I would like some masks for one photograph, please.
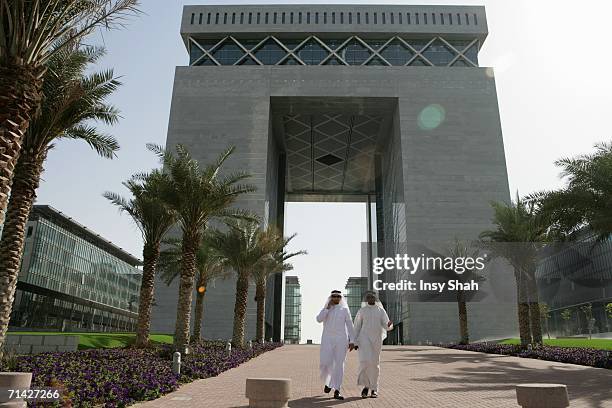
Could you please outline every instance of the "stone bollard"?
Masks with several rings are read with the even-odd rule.
[[[291,380],[280,378],[247,378],[246,383],[246,396],[249,400],[249,408],[284,408],[288,407],[288,402],[291,396]]]
[[[226,346],[226,350],[228,353],[228,355],[231,355],[231,351],[232,347],[231,342],[227,342]]]
[[[27,402],[19,398],[10,399],[9,389],[19,390],[22,391],[30,388],[32,373],[10,372],[0,373],[0,407],[23,408],[27,406]]]
[[[524,408],[564,408],[570,406],[566,385],[560,384],[543,384],[534,383],[530,384],[522,384],[516,385],[516,389],[517,401],[520,406]]]
[[[251,349],[253,348],[253,344],[252,340],[249,340],[248,343],[248,348]]]
[[[179,375],[181,370],[181,353],[176,351],[173,355],[172,370],[175,375]]]

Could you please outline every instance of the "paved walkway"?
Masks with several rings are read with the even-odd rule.
[[[244,396],[246,377],[283,377],[292,379],[292,399],[288,405],[293,408],[310,407],[367,408],[371,407],[392,408],[490,408],[517,407],[513,384],[529,382],[567,383],[572,408],[612,408],[612,371],[544,361],[420,346],[385,346],[382,357],[380,398],[361,400],[356,382],[358,364],[355,352],[349,353],[346,366],[344,394],[346,401],[336,401],[323,394],[322,385],[318,377],[318,346],[291,346],[287,345],[252,360],[215,378],[200,380],[183,386],[177,391],[154,401],[138,404],[139,408],[203,407],[212,408],[248,407],[248,401]]]

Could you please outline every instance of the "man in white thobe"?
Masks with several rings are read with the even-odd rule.
[[[382,305],[377,299],[375,292],[367,292],[365,295],[365,301],[362,307],[356,315],[354,324],[355,334],[355,347],[358,351],[359,355],[359,367],[358,384],[364,387],[361,394],[362,398],[367,398],[369,389],[371,391],[371,398],[378,398],[378,385],[380,370],[380,356],[383,340],[387,337],[387,332],[393,329],[393,325]]]
[[[344,366],[347,350],[353,350],[354,329],[349,309],[346,302],[343,298],[340,291],[334,290],[323,308],[316,318],[319,323],[323,323],[323,331],[321,340],[320,355],[320,369],[321,377],[325,384],[324,392],[328,393],[334,388],[334,399],[343,400],[344,398],[340,393],[344,372]]]

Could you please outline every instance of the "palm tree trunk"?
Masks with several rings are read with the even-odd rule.
[[[196,253],[200,240],[200,232],[191,233],[183,233],[182,250],[182,262],[179,287],[179,297],[177,307],[177,312],[175,329],[174,346],[176,351],[184,352],[185,347],[189,344],[191,311],[194,286],[194,280],[196,269]]]
[[[469,344],[468,317],[467,314],[467,307],[465,299],[465,294],[462,290],[457,292],[458,304],[459,321],[460,331],[460,344],[466,345]]]
[[[517,272],[517,291],[518,313],[519,332],[520,336],[521,345],[525,346],[532,343],[530,327],[529,310],[529,305],[526,294],[526,285],[525,278]]]
[[[257,318],[256,335],[256,339],[259,343],[263,343],[265,334],[264,330],[265,316],[265,309],[266,287],[266,281],[264,280],[262,281],[258,281],[256,285],[256,293],[255,300],[257,304]]]
[[[232,342],[235,347],[243,347],[244,345],[245,318],[246,314],[247,303],[249,284],[249,273],[242,271],[239,272],[236,284],[236,292],[234,314],[233,333]]]
[[[196,297],[196,301],[194,321],[194,326],[193,339],[197,341],[201,339],[201,332],[203,316],[205,292],[197,292]]]
[[[4,344],[6,333],[8,328],[21,261],[24,246],[26,226],[36,195],[36,190],[39,185],[46,153],[38,154],[30,152],[25,152],[18,161],[15,170],[10,200],[8,206],[0,246],[0,271],[1,281],[0,288],[2,296],[0,303],[0,346]]]
[[[136,347],[143,348],[147,346],[149,342],[149,338],[151,318],[151,312],[154,295],[155,276],[156,268],[160,253],[160,242],[154,242],[150,243],[148,242],[144,244],[143,253],[143,271],[140,292],[137,327],[136,334]]]
[[[20,151],[23,138],[28,127],[32,116],[39,106],[41,100],[42,72],[26,65],[11,62],[0,65],[0,223],[5,222],[5,218],[14,171]],[[9,323],[17,280],[18,270],[1,268],[0,273],[0,357],[1,355]],[[3,236],[10,236],[11,231],[7,232],[6,222],[4,226]],[[6,257],[14,258],[17,254],[6,253]]]
[[[535,271],[530,271],[527,281],[527,285],[529,302],[529,311],[532,341],[536,344],[543,344],[541,320],[539,305],[539,298],[536,279],[535,276]]]

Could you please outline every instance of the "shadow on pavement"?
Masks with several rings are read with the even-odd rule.
[[[514,390],[515,385],[521,383],[559,383],[567,385],[570,400],[579,399],[587,403],[589,407],[598,408],[612,407],[612,370],[602,369],[550,362],[552,365],[544,367],[532,367],[533,363],[541,361],[499,355],[470,352],[448,351],[441,353],[435,350],[424,350],[417,354],[403,353],[397,358],[386,360],[385,364],[400,364],[411,365],[434,364],[434,365],[460,363],[455,367],[449,366],[437,375],[410,379],[408,381],[431,382],[445,385],[431,391],[437,392],[460,393],[484,391]]]

